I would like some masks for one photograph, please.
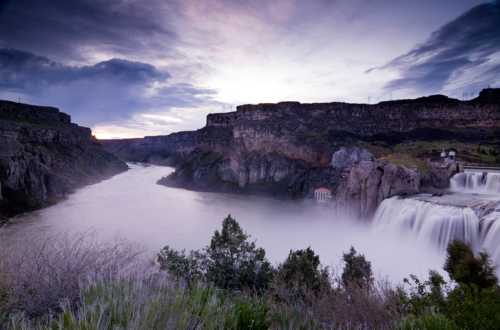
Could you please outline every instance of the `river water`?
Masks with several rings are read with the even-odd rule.
[[[167,244],[176,249],[198,249],[207,245],[214,230],[220,227],[223,218],[229,214],[235,217],[244,229],[267,253],[272,262],[277,263],[285,259],[290,249],[312,247],[320,256],[323,264],[340,272],[342,253],[353,246],[370,260],[376,276],[398,282],[411,273],[424,277],[430,269],[441,269],[444,261],[444,253],[428,241],[420,239],[410,231],[379,230],[369,223],[338,214],[332,208],[308,202],[298,202],[251,196],[196,192],[156,185],[158,179],[172,172],[172,168],[156,166],[131,165],[130,170],[100,183],[82,188],[69,196],[66,200],[45,209],[18,216],[13,223],[2,230],[12,237],[21,232],[32,231],[44,236],[57,234],[70,235],[74,233],[94,232],[101,240],[125,239],[141,245],[152,258],[159,249]]]

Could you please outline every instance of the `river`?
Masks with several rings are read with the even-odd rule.
[[[425,276],[429,269],[441,269],[444,261],[444,252],[429,240],[423,240],[410,230],[383,230],[383,226],[375,226],[369,222],[350,218],[337,212],[333,208],[308,202],[299,202],[252,196],[196,192],[156,185],[158,179],[172,172],[173,168],[130,164],[131,169],[110,179],[80,189],[58,204],[44,209],[19,216],[2,230],[12,236],[20,232],[31,231],[44,235],[93,232],[102,240],[124,239],[142,245],[151,257],[166,244],[177,249],[198,249],[207,245],[215,229],[219,228],[223,218],[229,214],[235,217],[247,233],[265,250],[273,264],[283,261],[290,250],[311,247],[320,255],[323,264],[340,271],[342,253],[353,246],[370,260],[376,276],[398,282],[410,274]]]
[[[214,231],[220,227],[223,218],[229,214],[235,217],[247,233],[261,246],[265,248],[268,256],[275,264],[284,260],[290,250],[311,247],[320,255],[323,264],[340,272],[342,253],[353,246],[370,260],[376,276],[398,282],[410,274],[425,276],[429,269],[441,269],[444,261],[443,245],[455,236],[470,232],[455,229],[467,225],[473,236],[481,237],[480,231],[474,232],[475,220],[468,209],[445,209],[438,205],[422,205],[414,200],[402,200],[390,199],[383,203],[373,222],[363,221],[339,214],[333,208],[308,202],[300,202],[253,196],[198,192],[156,185],[158,179],[172,172],[173,168],[130,164],[131,169],[108,180],[80,189],[58,204],[41,210],[24,214],[17,217],[7,226],[1,230],[10,236],[31,231],[45,237],[92,232],[101,240],[125,239],[143,247],[152,258],[165,244],[177,249],[198,249],[207,245]],[[423,217],[422,209],[433,217]],[[440,220],[444,225],[435,226]],[[419,224],[428,221],[425,226]],[[439,234],[436,240],[435,233]]]

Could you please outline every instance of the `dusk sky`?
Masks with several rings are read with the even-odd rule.
[[[92,128],[97,137],[131,137],[162,134],[203,127],[207,113],[234,110],[237,104],[288,101],[313,102],[341,101],[371,103],[393,98],[412,97],[439,93],[462,98],[471,98],[488,85],[498,86],[500,82],[500,1],[454,0],[286,0],[280,1],[202,0],[71,0],[0,0],[0,98],[56,107],[70,114],[75,122]]]

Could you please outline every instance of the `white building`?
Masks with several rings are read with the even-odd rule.
[[[451,149],[447,152],[443,149],[440,155],[442,159],[446,161],[447,160],[456,160],[456,157],[457,153],[455,149]]]
[[[314,190],[314,197],[317,202],[328,202],[332,197],[332,193],[330,189],[323,187],[319,187]]]

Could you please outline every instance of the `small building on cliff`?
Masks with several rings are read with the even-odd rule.
[[[314,197],[316,201],[322,203],[330,201],[332,198],[332,193],[330,189],[323,187],[319,187],[314,190]]]
[[[441,159],[444,161],[456,161],[457,151],[456,149],[452,148],[447,150],[443,149],[440,155]]]

